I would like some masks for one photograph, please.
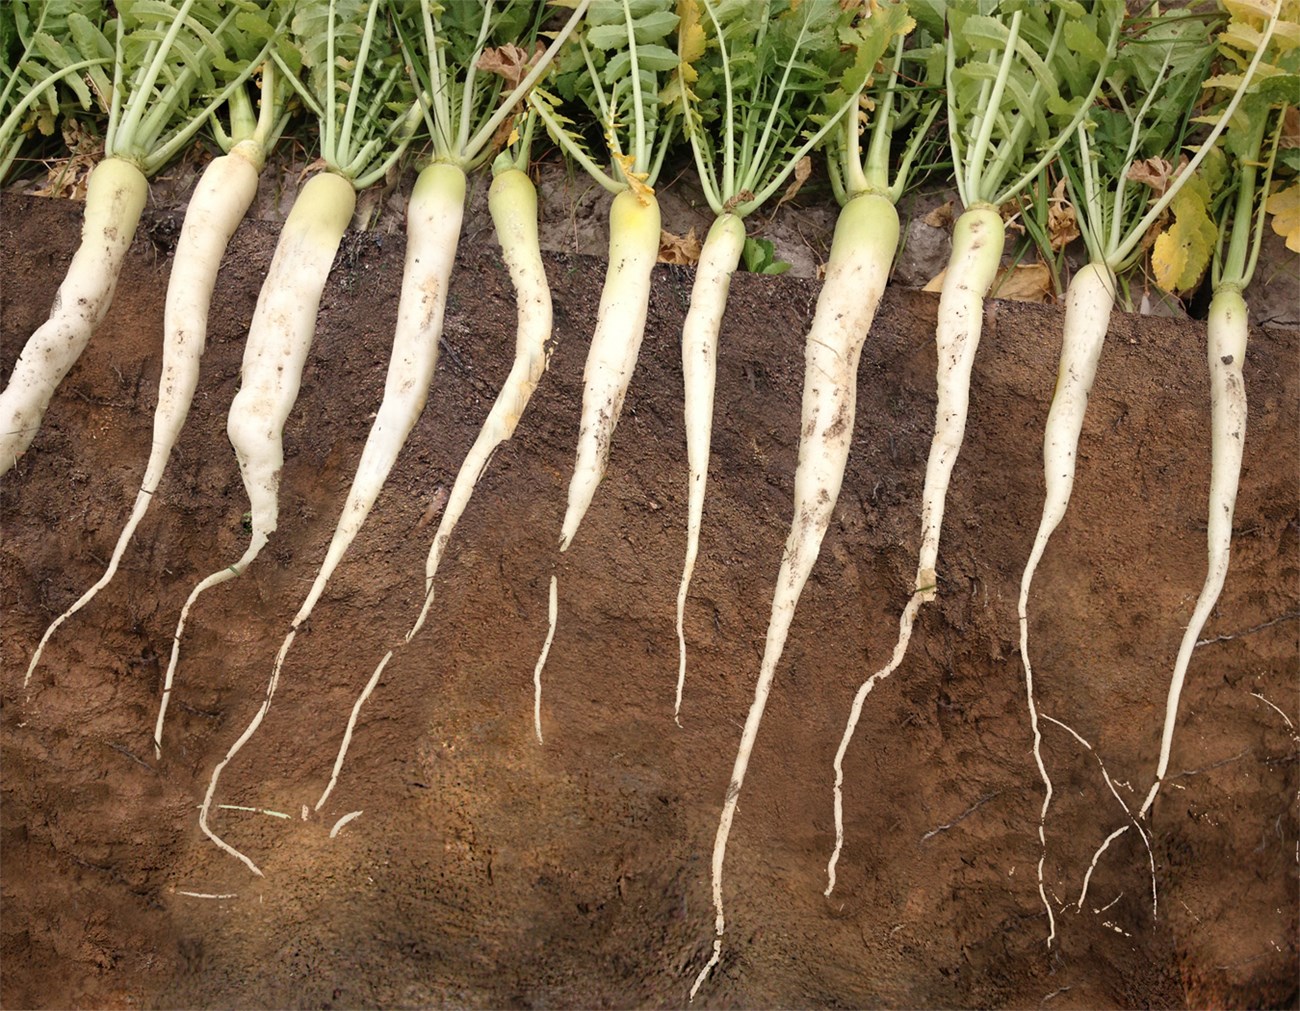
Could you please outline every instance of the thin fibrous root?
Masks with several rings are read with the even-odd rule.
[[[1158,902],[1154,856],[1149,837],[1116,787],[1099,755],[1090,743],[1066,723],[1042,712],[1040,718],[1063,729],[1094,756],[1102,773],[1105,783],[1129,819],[1129,823],[1111,833],[1095,853],[1085,877],[1080,897],[1076,905],[1076,913],[1082,910],[1091,876],[1101,856],[1111,843],[1131,827],[1137,829],[1148,854],[1154,919],[1158,919]]]
[[[541,720],[542,672],[548,657],[556,629],[558,613],[558,590],[557,577],[552,574],[549,590],[548,619],[549,624],[548,633],[534,671],[534,721],[536,737],[539,745],[544,744]]]
[[[208,817],[222,771],[254,734],[269,710],[277,687],[283,660],[294,640],[296,633],[291,631],[282,644],[272,675],[268,683],[264,701],[245,730],[214,769],[200,810],[199,821],[201,831],[220,848],[241,861],[258,877],[264,874],[249,857],[228,844],[213,832],[208,825]]]
[[[342,828],[355,819],[363,814],[363,810],[357,810],[348,813],[339,818],[331,829],[329,835],[330,839],[336,838]]]
[[[843,817],[843,762],[857,725],[866,699],[878,681],[882,680],[894,672],[903,660],[911,637],[914,620],[919,607],[927,599],[925,591],[918,590],[910,598],[900,618],[899,635],[889,663],[865,681],[859,688],[855,696],[846,728],[834,761],[835,778],[834,789],[834,814],[836,838],[834,849],[827,866],[828,884],[823,895],[829,897],[836,885],[836,867],[843,845],[844,838]]]
[[[315,806],[315,811],[320,811],[337,783],[355,728],[361,709],[377,685],[386,666],[393,657],[393,651],[389,650],[378,665],[355,703],[351,712],[329,782]]]

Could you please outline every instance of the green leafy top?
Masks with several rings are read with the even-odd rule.
[[[1119,48],[1096,103],[1075,132],[1074,142],[1062,152],[1062,164],[1078,216],[1077,222],[1091,259],[1120,274],[1140,253],[1139,244],[1166,207],[1194,198],[1191,190],[1179,196],[1191,173],[1184,172],[1175,179],[1175,166],[1191,123],[1192,111],[1212,54],[1207,21],[1176,9],[1140,22]]]
[[[864,108],[858,116],[845,120],[835,144],[835,152],[830,163],[832,183],[842,204],[860,193],[880,194],[897,203],[911,179],[912,168],[919,151],[931,141],[931,128],[941,108],[944,83],[943,49],[925,27],[910,36],[915,45],[905,47],[905,39],[891,25],[878,41],[878,54],[891,44],[894,49],[885,73],[872,83],[862,100]],[[910,133],[894,166],[894,135],[911,126]],[[864,131],[868,135],[865,153],[862,144]],[[916,27],[910,17],[907,26]]]
[[[876,64],[893,37],[907,31],[911,24],[901,3],[859,10],[834,4],[794,0],[678,0],[678,67],[664,94],[679,101],[706,197],[716,214],[730,210],[744,217],[772,196],[800,162],[854,107]]]
[[[1228,185],[1221,188],[1217,215],[1222,223],[1213,262],[1212,284],[1215,289],[1228,284],[1244,289],[1253,277],[1263,236],[1268,191],[1279,160],[1280,141],[1289,111],[1300,105],[1300,0],[1221,0],[1231,18],[1219,38],[1219,51],[1232,69],[1209,79],[1204,86],[1214,94],[1232,96],[1218,117],[1227,121],[1222,144],[1227,161]],[[1282,160],[1284,167],[1295,172],[1297,151],[1293,146]]]
[[[287,45],[275,49],[275,61],[319,124],[321,159],[329,170],[349,180],[359,190],[382,177],[406,150],[418,120],[419,107],[405,71],[403,55],[384,0],[296,0]]]
[[[928,29],[945,37],[949,142],[956,171],[957,186],[964,205],[1000,205],[1015,196],[1049,163],[1088,113],[1114,54],[1124,11],[1122,0],[1096,0],[1088,5],[1073,0],[916,0],[912,12]]]
[[[508,118],[518,116],[518,107],[576,27],[590,0],[581,0],[567,22],[544,49],[537,39],[548,9],[529,0],[509,0],[499,10],[491,0],[454,0],[442,6],[429,0],[406,0],[406,9],[398,18],[399,30],[421,92],[421,106],[434,149],[434,160],[455,163],[468,172],[492,154],[501,128]],[[514,86],[502,99],[503,85],[508,83]]]
[[[0,93],[0,181],[5,178],[20,147],[35,129],[45,136],[52,135],[60,107],[65,101],[75,99],[85,110],[92,106],[91,86],[100,92],[111,86],[103,68],[112,62],[112,50],[96,52],[92,45],[90,57],[84,57],[77,49],[68,20],[80,30],[83,25],[99,26],[103,19],[103,3],[74,0],[15,0],[0,4],[0,64],[8,68]],[[82,75],[91,80],[89,87]]]
[[[87,61],[96,61],[85,70],[88,82],[70,73],[64,79],[85,106],[93,103],[108,113],[104,155],[131,161],[146,175],[152,175],[184,147],[217,107],[243,85],[271,47],[275,30],[267,16],[283,22],[282,0],[115,0],[116,17],[101,28],[78,9],[65,14],[66,34],[61,40],[41,29],[33,32],[30,40],[49,65],[64,73]],[[98,61],[112,62],[111,82]]]
[[[679,19],[670,0],[592,0],[575,45],[566,48],[557,58],[547,89],[534,88],[528,98],[554,140],[602,186],[615,193],[631,188],[642,199],[649,201],[681,107],[667,89],[670,74],[678,69],[678,57],[668,44]],[[588,151],[572,120],[559,111],[562,101],[584,104],[601,125],[614,171],[602,171]]]

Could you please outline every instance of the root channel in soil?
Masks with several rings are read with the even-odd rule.
[[[790,508],[806,332],[816,281],[737,275],[723,328],[709,500],[687,619],[690,659],[681,730],[673,725],[675,596],[684,548],[686,503],[679,344],[691,270],[657,270],[647,335],[602,486],[570,552],[556,554],[577,428],[581,374],[604,265],[593,258],[550,255],[558,349],[515,438],[493,459],[443,561],[430,626],[391,664],[364,713],[339,785],[322,813],[301,819],[325,784],[355,693],[418,612],[434,515],[509,365],[516,316],[508,277],[487,231],[466,241],[452,282],[441,359],[428,405],[369,521],[296,644],[266,723],[224,773],[213,825],[266,871],[260,880],[201,836],[195,816],[212,768],[261,703],[274,654],[323,556],[381,391],[402,269],[401,237],[349,236],[327,287],[301,398],[287,426],[279,531],[252,569],[204,597],[190,619],[161,763],[149,743],[176,615],[193,582],[243,550],[245,498],[224,428],[247,328],[278,229],[252,222],[237,232],[219,278],[199,393],[161,489],[114,583],[54,636],[26,699],[21,676],[45,626],[99,576],[135,494],[150,440],[169,250],[141,231],[106,322],[55,398],[36,441],[0,487],[3,748],[1,998],[5,1007],[681,1007],[713,940],[708,855],[759,659]],[[1049,820],[1046,874],[1060,939],[1051,951],[1035,881],[1039,801],[1017,647],[1016,592],[1041,509],[1040,435],[1054,380],[1062,314],[1048,307],[992,302],[976,366],[966,441],[949,496],[937,603],[923,610],[907,663],[871,695],[846,764],[846,843],[833,896],[821,896],[832,840],[831,763],[855,688],[888,654],[913,575],[925,461],[933,421],[935,296],[891,289],[863,353],[854,446],[836,516],[796,617],[746,783],[725,866],[729,925],[721,964],[696,1003],[704,1007],[1053,1007],[1296,1006],[1297,950],[1297,634],[1300,605],[1300,335],[1256,330],[1246,368],[1252,409],[1229,578],[1188,675],[1169,779],[1150,820],[1160,904],[1153,918],[1147,852],[1131,832],[1105,854],[1081,911],[1074,906],[1092,850],[1125,819],[1087,750],[1049,725],[1043,746],[1058,792]],[[1153,776],[1172,659],[1204,571],[1209,398],[1201,323],[1115,315],[1083,437],[1074,501],[1039,570],[1030,608],[1040,706],[1090,740],[1131,803]],[[0,368],[7,371],[49,305],[80,230],[77,205],[3,196]],[[560,619],[544,677],[542,748],[533,737],[533,666],[546,633],[550,575],[559,575]]]

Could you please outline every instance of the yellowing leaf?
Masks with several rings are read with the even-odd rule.
[[[686,83],[693,83],[699,75],[692,65],[705,53],[705,35],[701,22],[699,0],[677,0],[677,12],[679,18],[678,31],[678,54],[682,65],[681,73]]]
[[[1178,193],[1171,205],[1175,220],[1169,229],[1157,237],[1152,254],[1152,264],[1157,284],[1165,290],[1174,293],[1188,292],[1198,284],[1208,266],[1217,238],[1217,230],[1207,211],[1209,193],[1201,192],[1193,185],[1199,177],[1193,177]]]
[[[1287,248],[1300,254],[1300,182],[1296,182],[1289,187],[1273,194],[1268,200],[1266,206],[1267,212],[1273,216],[1271,224],[1275,233],[1285,237]]]
[[[633,156],[614,152],[610,153],[616,162],[630,190],[634,193],[641,204],[647,205],[654,199],[654,189],[646,184],[645,180],[649,177],[649,173],[637,173],[633,169],[635,163]]]
[[[1274,5],[1272,0],[1223,0],[1223,8],[1235,19],[1242,19],[1257,18],[1265,21],[1271,14]]]

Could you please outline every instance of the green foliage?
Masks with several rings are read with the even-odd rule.
[[[745,240],[742,252],[742,264],[745,270],[754,273],[773,275],[783,274],[791,267],[791,263],[776,259],[774,244],[770,240],[750,237]]]
[[[1002,204],[1028,185],[1059,150],[1091,104],[1110,63],[1124,11],[1121,0],[1096,0],[1086,5],[1073,0],[1001,0],[952,0],[945,12],[949,134],[962,202]]]
[[[57,118],[64,104],[75,100],[84,110],[92,106],[91,88],[105,91],[111,84],[104,67],[112,68],[112,47],[97,45],[95,35],[103,14],[103,2],[80,3],[76,0],[15,0],[0,5],[0,54],[7,69],[0,95],[0,180],[7,173],[21,145],[34,135],[53,136]]]
[[[771,196],[805,155],[852,109],[890,43],[912,25],[901,4],[847,10],[834,3],[797,2],[793,0],[683,0],[677,5],[685,26],[679,32],[679,50],[684,68],[668,94],[680,101],[686,116],[686,127],[708,199],[717,214],[728,208],[745,215]]]
[[[679,57],[670,44],[679,20],[672,0],[592,0],[574,45],[557,58],[547,89],[534,89],[529,98],[552,138],[605,188],[615,192],[629,187],[648,200],[673,133],[680,106],[673,99]],[[599,124],[615,171],[607,173],[596,164],[574,119],[561,111],[563,104],[584,106],[592,119]]]
[[[1107,264],[1118,274],[1125,269],[1152,222],[1148,219],[1153,205],[1177,184],[1173,177],[1191,125],[1192,113],[1211,56],[1210,25],[1206,20],[1176,9],[1136,22],[1119,47],[1099,96],[1099,101],[1062,157],[1083,233],[1093,259]],[[1207,234],[1204,202],[1197,213],[1197,201],[1189,189],[1178,206],[1184,223],[1177,243],[1161,248],[1161,261],[1180,276],[1202,275],[1215,239],[1212,226]]]
[[[502,77],[478,71],[485,52],[510,54],[497,63],[515,66],[521,73],[538,61],[533,51],[547,10],[543,5],[520,0],[496,4],[458,0],[439,5],[428,0],[406,0],[397,17],[398,29],[418,83],[426,123],[435,148],[435,159],[455,162],[468,170],[491,157],[496,148],[489,145],[504,112],[515,113],[500,106],[505,83]],[[515,103],[523,96],[514,94]]]
[[[305,85],[298,85],[299,92],[320,123],[321,158],[333,170],[362,188],[383,174],[409,142],[409,115],[415,103],[399,39],[383,0],[297,0],[288,35],[304,73]]]

